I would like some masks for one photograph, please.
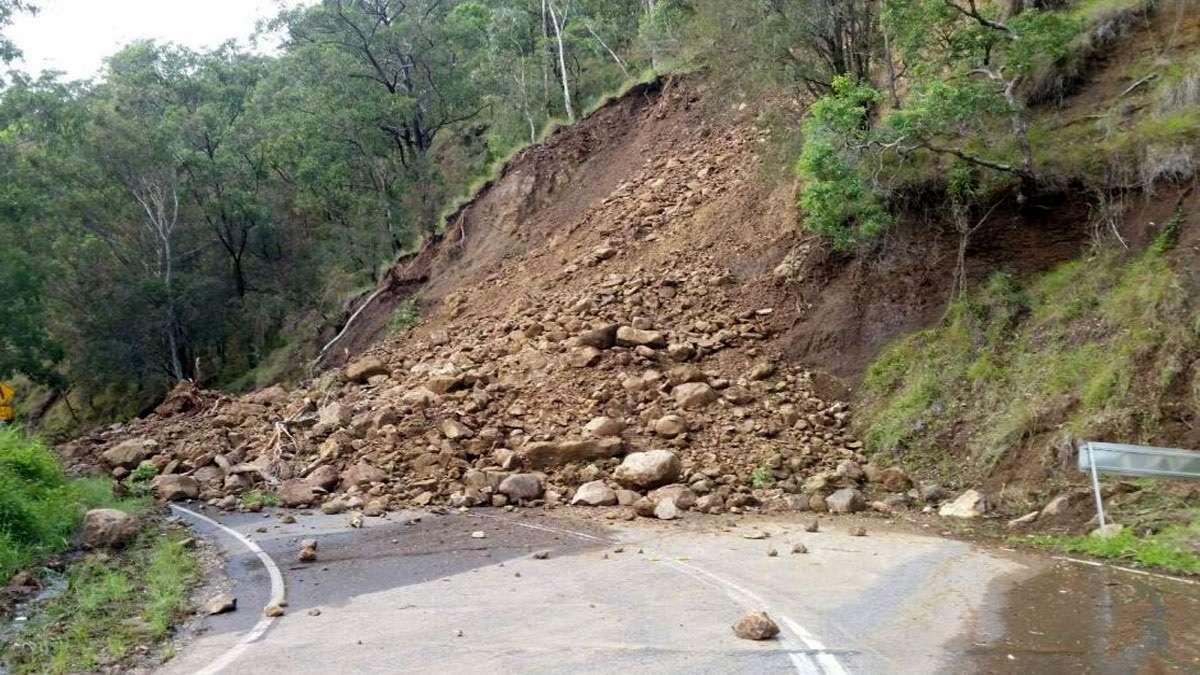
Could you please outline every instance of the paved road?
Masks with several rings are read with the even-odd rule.
[[[805,520],[747,520],[691,519],[684,523],[640,522],[602,525],[570,515],[483,510],[460,514],[395,513],[352,531],[345,516],[298,516],[296,524],[281,524],[272,514],[227,514],[217,519],[261,548],[282,571],[287,597],[286,615],[265,623],[260,612],[271,596],[268,567],[242,543],[212,524],[197,521],[196,529],[221,543],[241,608],[232,614],[206,619],[201,632],[162,673],[503,672],[800,673],[1031,672],[1186,672],[1200,668],[1200,604],[1189,586],[1165,588],[1130,575],[993,553],[960,541],[886,531],[880,521],[868,521],[869,537],[850,537],[846,521],[827,521],[819,534],[804,533]],[[754,643],[736,638],[729,628],[748,609],[767,610],[784,629],[780,640]],[[305,565],[294,558],[301,538],[319,540],[319,561]],[[796,542],[806,544],[809,554],[791,554]],[[761,530],[770,537],[750,540],[742,535]]]

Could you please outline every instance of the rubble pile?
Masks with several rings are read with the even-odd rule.
[[[663,265],[661,244],[686,239],[689,218],[716,196],[740,188],[755,168],[753,148],[761,133],[744,124],[669,144],[574,223],[484,278],[455,289],[417,327],[384,342],[339,371],[329,371],[295,391],[275,386],[238,398],[180,385],[153,415],[70,442],[61,452],[81,466],[100,467],[119,479],[154,470],[153,487],[162,499],[199,499],[227,509],[260,507],[261,501],[241,498],[252,491],[275,494],[281,505],[376,516],[400,507],[556,506],[624,506],[613,513],[672,519],[691,509],[712,513],[761,508],[845,512],[894,509],[912,501],[911,482],[900,469],[871,466],[849,429],[849,406],[815,394],[812,373],[778,356],[779,307],[759,304],[715,253],[680,245]]]

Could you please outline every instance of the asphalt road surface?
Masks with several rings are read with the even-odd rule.
[[[553,516],[535,510],[486,510],[447,514],[394,513],[351,530],[347,516],[297,515],[295,524],[281,524],[276,514],[222,514],[198,510],[213,522],[182,514],[199,532],[218,543],[240,607],[235,613],[207,618],[162,673],[613,673],[925,673],[1200,672],[1200,587],[1071,563],[998,552],[954,540],[889,531],[878,521],[867,521],[868,537],[850,536],[848,520],[825,519],[818,534],[803,531],[810,518],[732,520],[697,516],[680,523],[648,521],[602,525],[560,509]],[[738,639],[730,626],[748,610],[765,610],[783,628],[779,639],[759,642]],[[317,562],[297,562],[299,542],[308,537],[320,542]],[[284,616],[269,620],[261,610],[285,592]],[[795,543],[805,544],[808,554],[792,554]]]

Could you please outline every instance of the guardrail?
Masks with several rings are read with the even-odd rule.
[[[1100,527],[1106,524],[1098,474],[1103,473],[1124,475],[1200,479],[1200,452],[1182,449],[1087,441],[1083,443],[1078,454],[1078,469],[1090,473]]]

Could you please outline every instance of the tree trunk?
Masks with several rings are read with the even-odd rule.
[[[550,12],[551,22],[554,28],[556,39],[559,65],[563,90],[564,104],[569,121],[573,124],[576,120],[571,98],[568,72],[565,60],[565,50],[562,33],[562,29],[565,24],[565,14],[561,25],[552,0],[545,0]]]

